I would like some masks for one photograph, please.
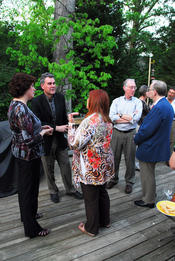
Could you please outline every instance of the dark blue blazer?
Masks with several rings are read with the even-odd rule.
[[[134,139],[135,142],[138,147],[136,154],[136,157],[140,160],[146,162],[153,162],[168,161],[170,157],[170,133],[174,114],[173,109],[171,105],[166,98],[162,98],[151,110],[144,119],[144,120],[139,129],[139,130]]]

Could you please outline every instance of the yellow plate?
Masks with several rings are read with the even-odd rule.
[[[157,209],[162,213],[168,216],[175,216],[175,202],[165,200],[163,201],[159,201],[156,205]],[[173,213],[169,213],[168,211],[169,209],[173,209]],[[167,209],[167,213],[166,211]]]

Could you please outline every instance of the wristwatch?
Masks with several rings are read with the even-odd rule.
[[[123,114],[119,113],[119,117],[122,118]]]

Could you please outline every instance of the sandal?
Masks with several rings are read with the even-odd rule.
[[[93,237],[95,236],[96,235],[89,232],[87,232],[84,226],[85,226],[84,223],[81,222],[78,227],[78,228],[81,232],[86,234],[92,237]]]
[[[43,214],[41,213],[37,213],[35,217],[37,219],[39,219],[43,217]]]
[[[50,233],[50,230],[48,229],[42,229],[38,234],[37,236],[45,237],[46,236]]]

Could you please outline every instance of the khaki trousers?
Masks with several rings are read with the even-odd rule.
[[[54,173],[55,160],[57,160],[58,165],[60,168],[60,170],[63,182],[66,192],[66,193],[70,193],[75,192],[75,189],[73,185],[72,184],[72,175],[70,163],[67,149],[63,150],[58,149],[54,150],[52,148],[50,155],[42,157],[42,161],[45,174],[47,179],[48,187],[50,194],[55,194],[59,191],[55,181],[55,171]]]
[[[172,153],[174,148],[175,140],[175,120],[173,120],[172,125],[170,136],[170,151],[172,155]]]
[[[134,142],[134,136],[136,132],[135,129],[133,131],[125,133],[126,132],[121,132],[114,128],[113,131],[111,143],[112,149],[114,154],[115,168],[115,177],[111,179],[112,182],[117,183],[119,178],[118,176],[119,172],[119,167],[121,159],[122,151],[124,154],[126,167],[125,178],[126,184],[134,184],[135,182],[135,160],[136,146]]]
[[[142,200],[146,203],[155,203],[156,191],[156,186],[155,173],[155,169],[156,163],[154,162],[147,162],[139,161],[140,169],[141,182],[142,188]]]

